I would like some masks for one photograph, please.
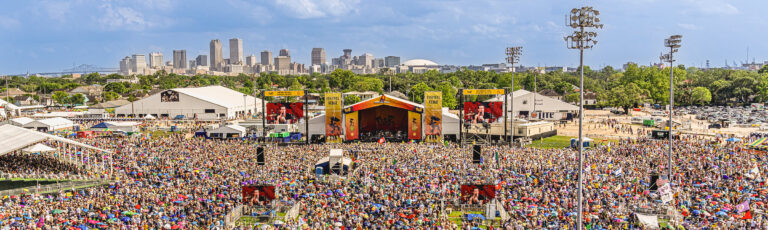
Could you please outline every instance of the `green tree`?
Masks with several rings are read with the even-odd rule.
[[[455,109],[457,105],[457,101],[456,96],[458,90],[451,85],[451,83],[447,82],[443,82],[436,89],[434,89],[442,92],[442,105],[451,109]]]
[[[693,104],[704,105],[704,104],[708,104],[711,100],[712,99],[710,91],[707,88],[703,87],[697,87],[692,90],[691,95],[691,100]]]
[[[15,99],[12,97],[6,97],[3,99],[9,103],[13,103],[11,104],[15,103]]]
[[[417,103],[421,103],[423,102],[424,92],[428,91],[432,91],[433,89],[423,82],[420,83],[413,86],[412,86],[408,94],[409,98],[414,102]]]
[[[349,105],[357,103],[361,101],[361,100],[358,96],[354,95],[348,95],[344,97],[344,105]]]
[[[104,95],[104,101],[111,101],[116,100],[120,98],[120,95],[114,92],[108,91],[103,93]]]
[[[70,96],[68,101],[72,104],[83,105],[85,101],[85,96],[79,93],[77,94],[73,94],[75,95]]]
[[[623,86],[616,87],[610,90],[608,94],[608,103],[609,105],[622,108],[628,113],[630,108],[641,102],[642,98],[647,94],[647,91],[641,88],[637,85],[633,83],[628,84]]]
[[[111,83],[107,84],[104,88],[104,91],[110,92],[114,92],[119,94],[123,94],[126,92],[126,88],[124,84],[117,82],[113,83]]]
[[[62,105],[68,102],[69,101],[68,97],[69,97],[67,93],[62,91],[57,91],[53,93],[51,97],[57,104]]]

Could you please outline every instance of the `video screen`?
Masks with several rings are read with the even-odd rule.
[[[178,102],[179,100],[179,93],[175,91],[169,90],[161,93],[161,102]]]
[[[464,121],[471,124],[482,123],[486,123],[503,122],[503,117],[504,113],[503,102],[464,102]]]
[[[495,185],[478,185],[464,184],[466,185],[461,185],[460,189],[461,193],[461,202],[465,204],[475,204],[479,205],[484,204],[495,198]]]
[[[249,185],[242,187],[242,191],[243,203],[247,205],[254,206],[265,206],[271,202],[272,200],[276,199],[275,186],[271,185]]]
[[[294,124],[304,116],[303,103],[267,103],[267,122],[270,124]]]

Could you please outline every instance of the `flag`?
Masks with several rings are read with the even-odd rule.
[[[386,143],[384,142],[386,141],[384,137],[381,137],[378,141],[379,145],[380,144]]]
[[[752,216],[751,211],[747,210],[747,211],[741,219],[746,220],[748,219],[752,219]]]
[[[747,200],[736,206],[737,212],[740,213],[747,211],[750,209],[749,204],[749,199],[747,199]]]

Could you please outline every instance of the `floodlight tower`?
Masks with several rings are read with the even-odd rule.
[[[580,52],[580,84],[579,92],[580,96],[579,105],[579,130],[578,153],[579,164],[578,171],[578,216],[577,229],[582,229],[583,223],[582,211],[583,195],[583,141],[583,120],[584,112],[583,108],[584,96],[584,72],[583,55],[585,49],[590,49],[598,42],[594,39],[597,37],[597,33],[589,30],[594,29],[600,29],[604,26],[600,22],[599,17],[599,11],[585,5],[584,7],[571,9],[570,15],[566,15],[566,25],[576,30],[571,35],[564,37],[568,49],[578,49]]]
[[[522,46],[516,46],[514,47],[506,47],[506,53],[507,57],[506,60],[511,66],[512,75],[511,79],[510,100],[510,113],[511,130],[510,135],[509,146],[512,147],[514,138],[514,117],[515,119],[514,112],[514,75],[515,71],[514,66],[515,63],[519,63],[519,59],[522,54]]]
[[[670,84],[669,107],[669,118],[668,125],[669,129],[668,136],[669,140],[668,147],[668,177],[667,179],[671,182],[673,174],[672,156],[673,150],[673,139],[672,135],[673,127],[673,121],[674,91],[673,79],[674,75],[674,68],[673,64],[675,60],[674,59],[673,54],[676,53],[681,46],[681,35],[673,35],[664,40],[664,46],[670,48],[669,53],[661,55],[660,59],[665,62],[669,62],[670,66]]]

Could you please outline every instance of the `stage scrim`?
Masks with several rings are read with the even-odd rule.
[[[424,113],[425,131],[425,142],[442,142],[442,92],[438,91],[433,92],[425,92],[425,96],[424,105],[425,109]]]
[[[342,100],[341,93],[325,93],[325,128],[326,142],[331,143],[338,143],[342,141],[342,115],[341,111],[342,107]]]

